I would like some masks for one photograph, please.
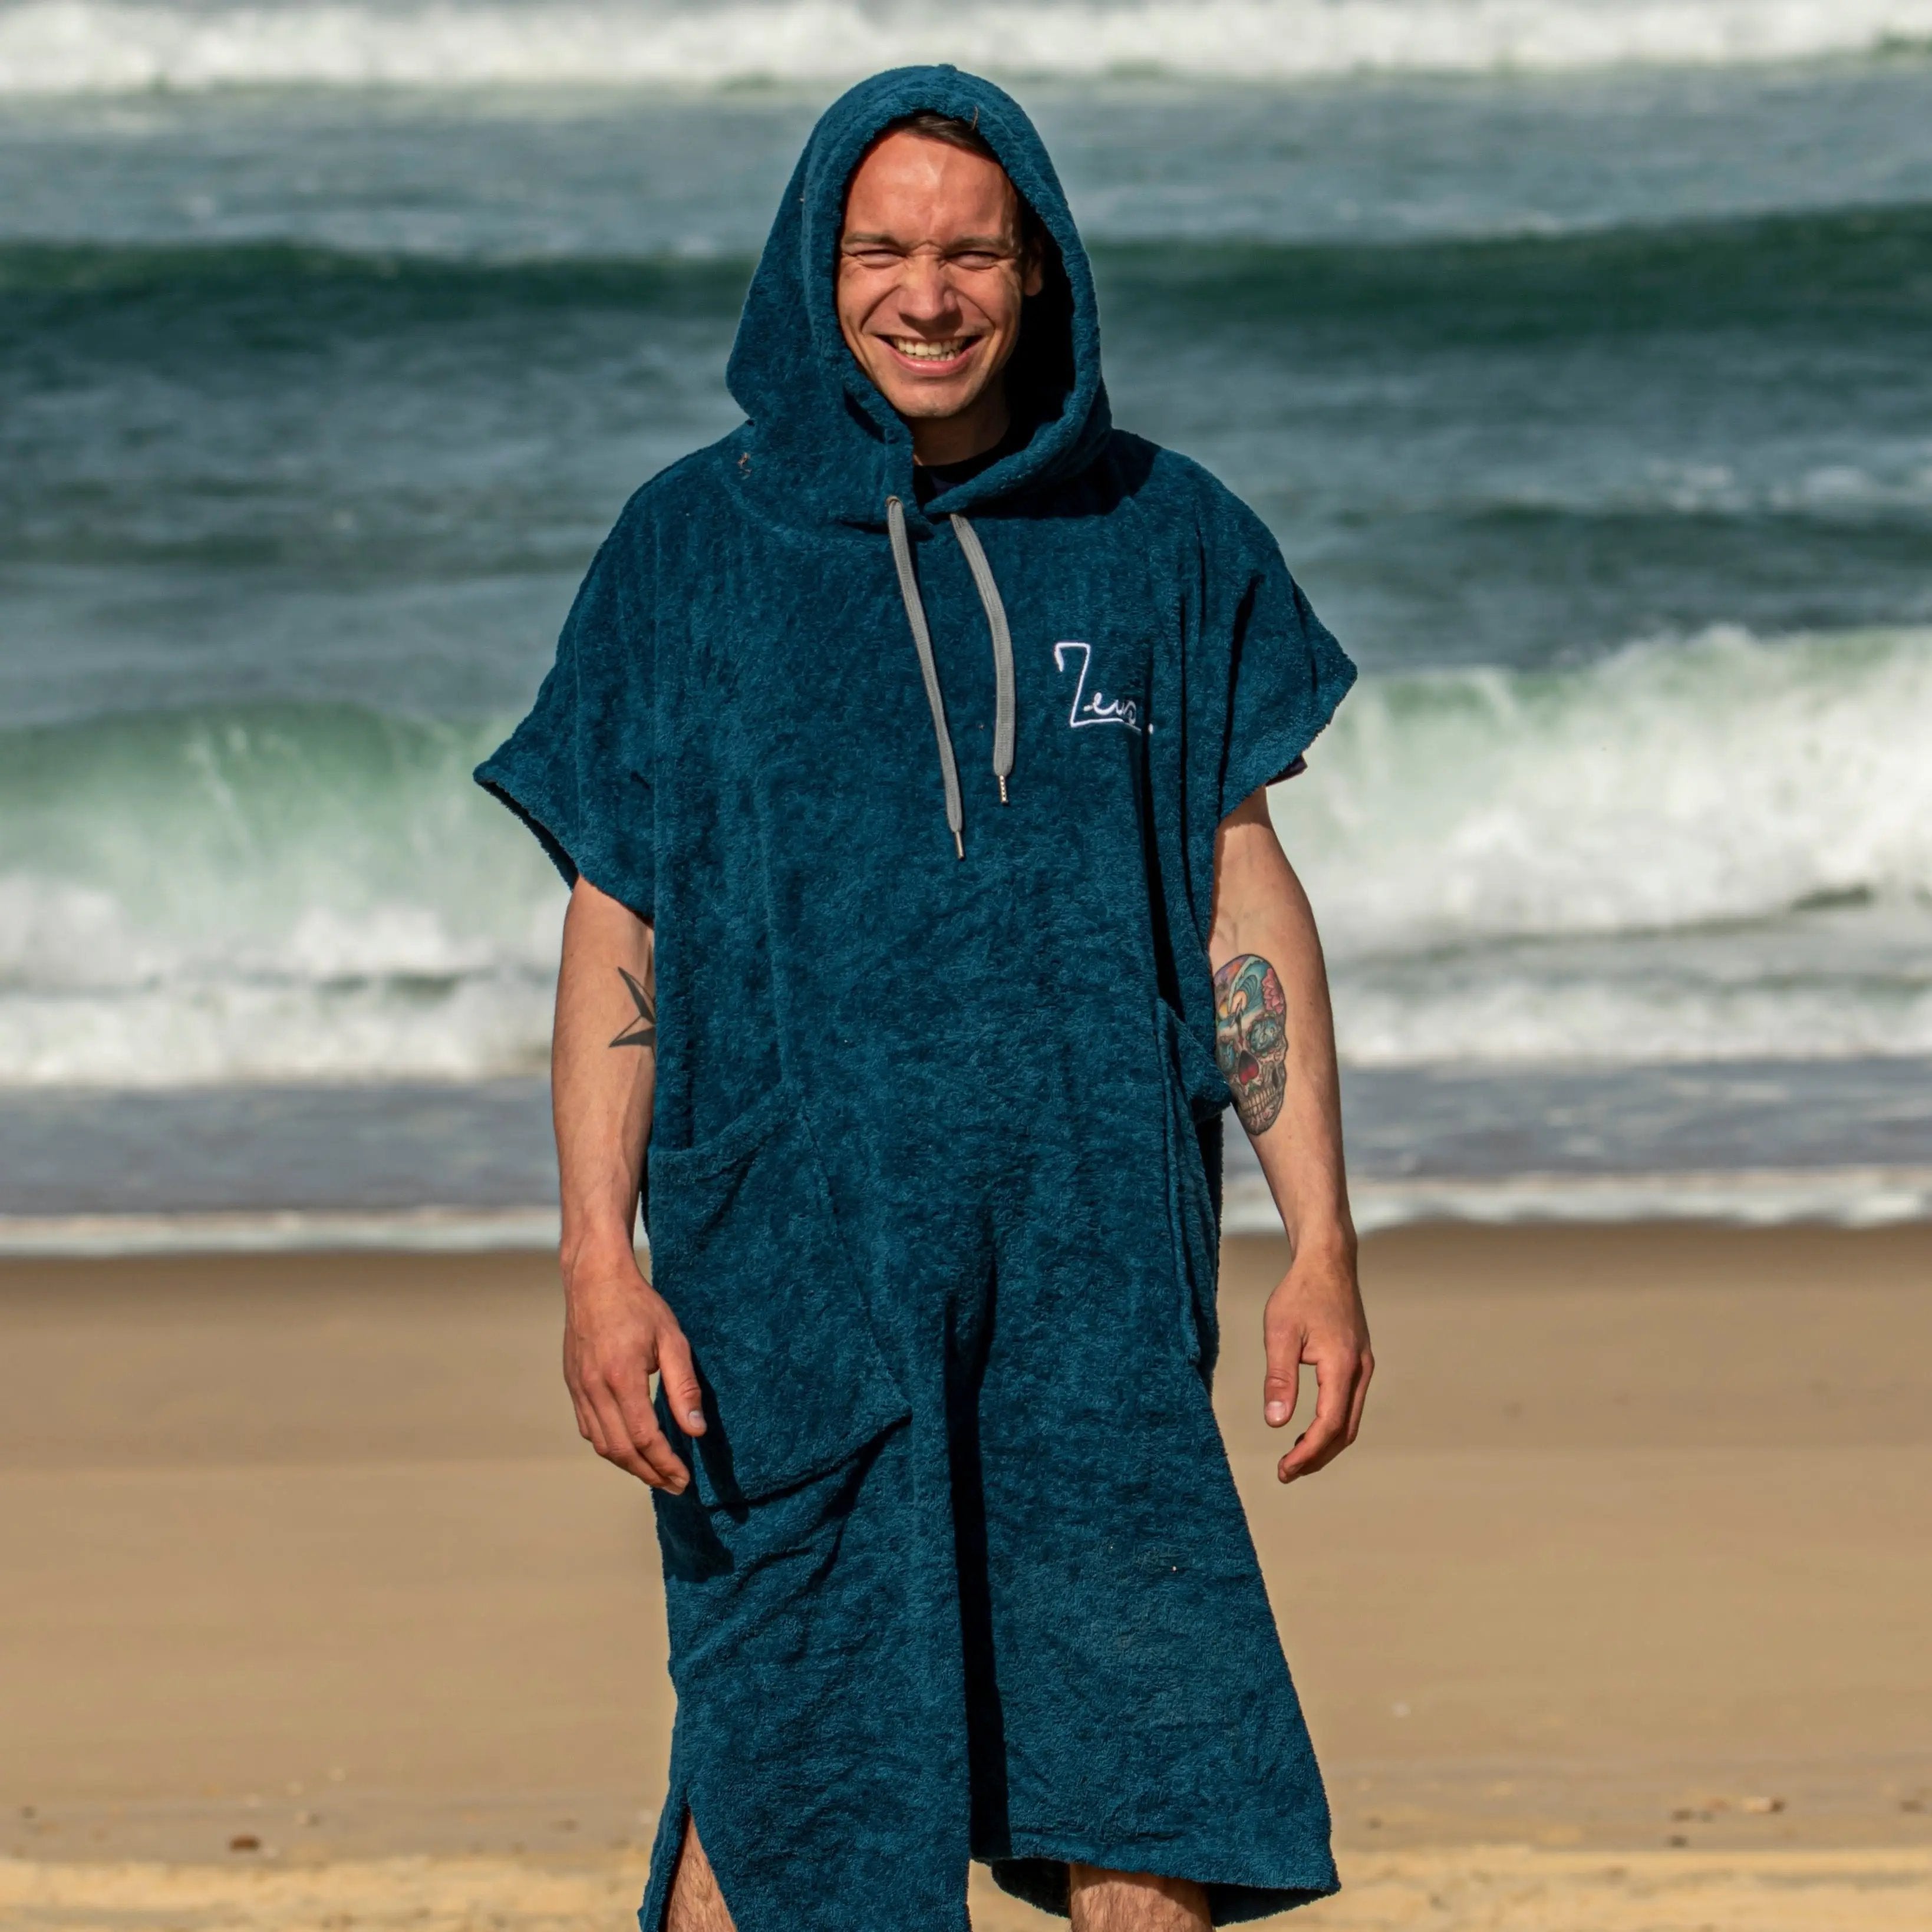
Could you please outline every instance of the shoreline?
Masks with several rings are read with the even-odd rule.
[[[1932,1222],[1932,1166],[1850,1166],[1835,1168],[1759,1168],[1644,1173],[1522,1172],[1503,1176],[1433,1176],[1354,1180],[1350,1189],[1358,1231],[1365,1237],[1415,1226],[1568,1226],[1695,1223],[1744,1228],[1809,1225],[1855,1228]],[[560,1228],[555,1207],[533,1203],[498,1208],[434,1204],[402,1208],[304,1208],[0,1215],[0,1261],[274,1254],[451,1254],[554,1251]],[[1223,1234],[1230,1238],[1278,1235],[1278,1212],[1259,1173],[1231,1164],[1224,1196]]]

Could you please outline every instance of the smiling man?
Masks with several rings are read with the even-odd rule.
[[[1334,1889],[1324,1798],[1210,1408],[1222,1114],[1232,1099],[1280,1204],[1294,1257],[1265,1313],[1267,1420],[1288,1423],[1303,1363],[1317,1372],[1316,1415],[1279,1464],[1285,1483],[1320,1468],[1354,1438],[1371,1369],[1344,1183],[1328,990],[1311,914],[1268,821],[1264,788],[1298,766],[1353,676],[1257,519],[1196,466],[1111,427],[1088,261],[1042,146],[1020,109],[990,84],[940,68],[883,74],[835,104],[807,144],[748,293],[728,376],[748,422],[641,489],[592,563],[533,712],[478,776],[531,824],[571,884],[554,1040],[568,1384],[584,1436],[656,1492],[679,1713],[643,1932],[964,1932],[968,1859],[1084,1932],[1172,1932],[1266,1914]],[[652,1278],[632,1252],[642,1189]]]
[[[1004,372],[1018,340],[1024,302],[1042,294],[1046,242],[1038,224],[985,142],[969,124],[928,110],[910,116],[883,136],[858,166],[847,195],[837,277],[837,310],[842,338],[861,367],[910,429],[921,500],[996,460],[1012,433]]]

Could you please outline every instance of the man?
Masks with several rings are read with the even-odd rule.
[[[554,1046],[568,1383],[585,1437],[655,1490],[679,1705],[670,1783],[640,1921],[645,1932],[908,1932],[963,1928],[968,1857],[1084,1932],[1160,1932],[1258,1916],[1333,1889],[1325,1802],[1210,1409],[1221,1115],[1232,1094],[1284,1213],[1294,1262],[1267,1310],[1267,1419],[1288,1421],[1303,1361],[1318,1372],[1316,1418],[1280,1464],[1283,1481],[1318,1468],[1354,1437],[1371,1368],[1342,1174],[1328,993],[1310,912],[1269,825],[1263,788],[1298,765],[1353,676],[1256,519],[1196,466],[1110,428],[1088,262],[1042,146],[1018,106],[986,82],[940,68],[878,76],[827,111],[794,173],[748,296],[728,376],[749,422],[640,490],[592,566],[532,714],[478,776],[533,826],[570,882]],[[654,1279],[640,1276],[631,1237],[642,1184]]]

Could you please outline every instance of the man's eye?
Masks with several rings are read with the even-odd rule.
[[[890,268],[897,266],[902,259],[896,251],[884,249],[856,249],[846,250],[846,259],[868,269],[878,270]]]
[[[1004,258],[998,254],[986,251],[965,251],[948,258],[954,266],[971,270],[982,270],[998,266]]]

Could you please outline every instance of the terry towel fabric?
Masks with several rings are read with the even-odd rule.
[[[740,1932],[963,1932],[969,1856],[1018,1895],[1064,1912],[1068,1860],[1203,1881],[1218,1922],[1258,1916],[1334,1888],[1324,1796],[1210,1408],[1222,1110],[1206,954],[1215,827],[1252,790],[1292,768],[1353,678],[1256,518],[1196,465],[1111,426],[1089,265],[1042,142],[1018,105],[987,82],[940,67],[877,76],[825,113],[794,173],[748,296],[728,376],[748,422],[641,488],[593,562],[532,712],[478,776],[530,824],[557,862],[656,922],[659,1060],[645,1196],[654,1279],[689,1335],[705,1386],[710,1432],[693,1444],[659,1411],[695,1481],[657,1508],[678,1705],[669,1794],[640,1922],[658,1932],[686,1817],[694,1818]],[[878,131],[922,108],[974,121],[1052,238],[1046,290],[1028,302],[1010,389],[1023,434],[997,461],[919,502],[908,433],[845,348],[832,284],[845,188]]]

